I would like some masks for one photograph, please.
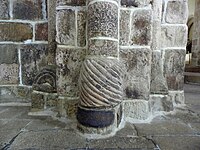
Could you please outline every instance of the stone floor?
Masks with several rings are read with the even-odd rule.
[[[11,107],[0,105],[0,149],[5,150],[9,149],[14,150],[22,149],[23,150],[60,150],[64,149],[83,150],[101,150],[99,149],[116,150],[120,149],[127,150],[141,149],[170,150],[200,150],[200,86],[190,85],[185,85],[185,91],[187,107],[184,109],[178,109],[176,114],[172,114],[155,118],[150,124],[132,124],[128,123],[125,128],[118,132],[114,137],[100,140],[93,140],[85,138],[79,135],[74,128],[75,124],[74,122],[63,123],[49,118],[28,116],[27,114],[30,108],[26,106]]]

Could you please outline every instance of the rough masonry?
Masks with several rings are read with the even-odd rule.
[[[18,87],[28,87],[33,89],[31,92],[32,111],[41,111],[50,109],[57,113],[57,117],[77,118],[78,122],[77,124],[79,130],[84,133],[107,134],[111,133],[122,127],[124,122],[148,122],[156,114],[173,111],[175,107],[184,105],[183,79],[183,75],[185,63],[185,49],[187,41],[187,28],[186,24],[188,16],[187,4],[186,0],[85,0],[58,0],[55,2],[48,1],[48,13],[46,2],[41,0],[21,1],[15,0],[13,1],[2,1],[0,4],[0,36],[1,44],[0,69],[2,70],[0,76],[0,83],[4,89],[9,84],[9,88]],[[23,11],[27,12],[24,16]]]

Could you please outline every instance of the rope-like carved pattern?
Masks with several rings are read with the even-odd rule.
[[[121,102],[123,93],[122,90],[122,81],[120,65],[119,66],[118,61],[111,59],[107,60],[99,59],[86,59],[83,64],[83,65],[80,77],[80,105],[86,107],[93,108],[106,107],[110,107],[115,106]]]

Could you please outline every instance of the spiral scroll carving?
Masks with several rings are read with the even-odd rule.
[[[80,90],[80,105],[86,107],[92,108],[107,107],[111,107],[115,106],[121,102],[123,93],[122,90],[122,84],[121,69],[118,60],[110,59],[107,58],[107,60],[98,58],[98,59],[94,58],[96,59],[89,58],[91,59],[87,59],[84,61],[80,77],[80,86],[79,84]]]

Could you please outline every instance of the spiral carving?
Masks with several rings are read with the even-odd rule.
[[[95,58],[89,58],[84,61],[82,69],[80,76],[80,86],[79,84],[80,90],[80,105],[86,107],[92,108],[107,107],[111,107],[115,106],[121,102],[123,93],[122,90],[122,80],[121,73],[122,73],[118,60],[113,59],[103,58],[105,59]]]

